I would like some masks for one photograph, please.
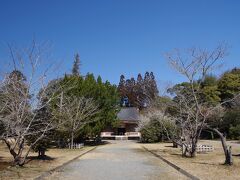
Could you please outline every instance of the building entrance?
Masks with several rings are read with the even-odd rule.
[[[126,129],[124,128],[118,128],[118,133],[117,131],[118,135],[125,135],[126,131]]]

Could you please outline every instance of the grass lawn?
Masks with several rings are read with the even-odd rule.
[[[46,153],[46,154],[49,158],[46,159],[48,160],[42,160],[36,159],[37,153],[30,153],[30,158],[28,163],[23,167],[13,167],[9,166],[11,165],[12,158],[9,153],[7,148],[4,143],[0,143],[0,179],[4,180],[15,179],[32,179],[40,175],[44,172],[50,170],[63,164],[64,163],[93,148],[93,146],[87,146],[81,149],[76,149],[72,150],[68,149],[49,149]]]
[[[201,179],[217,180],[224,179],[224,180],[229,179],[240,179],[240,156],[238,156],[240,154],[240,144],[235,141],[228,142],[228,144],[232,146],[232,151],[233,155],[238,155],[233,157],[234,165],[232,166],[227,166],[223,165],[224,161],[224,156],[220,140],[219,141],[201,140],[199,144],[209,145],[213,145],[214,149],[213,152],[198,154],[196,158],[184,158],[181,156],[181,152],[180,148],[172,148],[172,143],[165,143],[147,144],[143,144],[146,148],[160,155],[169,161],[175,164],[193,175],[197,176]]]

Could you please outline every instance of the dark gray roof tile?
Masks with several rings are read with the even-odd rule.
[[[138,121],[139,119],[139,110],[137,108],[133,107],[125,107],[127,108],[122,108],[120,111],[117,116],[120,120],[123,120],[128,121],[126,120],[133,121]]]

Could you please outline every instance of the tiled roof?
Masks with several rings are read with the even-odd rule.
[[[133,121],[138,121],[139,119],[139,110],[137,108],[133,107],[125,107],[127,108],[122,108],[120,111],[117,116],[120,120],[123,120],[128,121],[126,120]]]

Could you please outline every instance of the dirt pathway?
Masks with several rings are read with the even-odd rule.
[[[94,180],[140,180],[179,179],[187,179],[187,178],[171,167],[157,158],[153,156],[149,153],[145,151],[141,148],[141,144],[129,141],[111,141],[111,144],[106,145],[99,147],[95,150],[83,156],[74,162],[70,164],[63,168],[60,172],[56,172],[50,177],[47,179],[63,179]]]

